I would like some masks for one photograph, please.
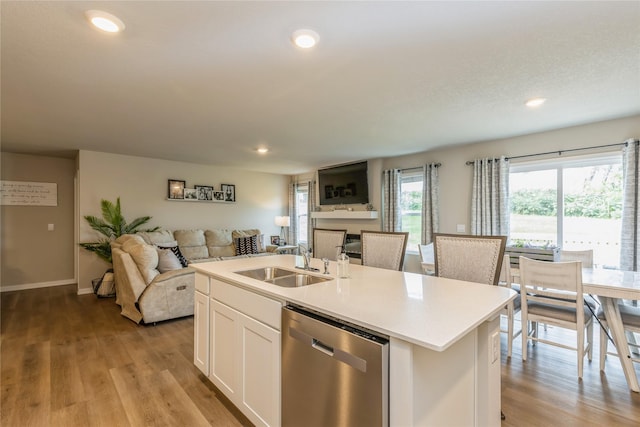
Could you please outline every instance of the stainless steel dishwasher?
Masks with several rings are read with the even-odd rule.
[[[289,305],[283,308],[282,319],[282,425],[292,427],[385,426],[389,426],[388,403],[388,377],[389,367],[388,358],[389,350],[388,339],[380,337],[341,322],[298,307]]]

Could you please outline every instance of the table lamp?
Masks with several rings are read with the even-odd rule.
[[[275,225],[279,226],[281,227],[280,238],[280,244],[282,245],[286,244],[286,240],[285,236],[284,227],[289,227],[290,225],[290,217],[288,216],[276,216],[275,219]]]

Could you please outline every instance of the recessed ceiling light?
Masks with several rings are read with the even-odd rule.
[[[103,11],[95,10],[89,10],[85,12],[85,15],[90,22],[96,27],[106,32],[115,33],[122,31],[125,27],[124,23],[120,19],[113,15]]]
[[[300,29],[295,31],[292,35],[292,42],[297,46],[301,48],[306,49],[311,48],[316,45],[319,40],[319,35],[315,31],[308,29]]]
[[[269,150],[270,149],[263,147],[261,147],[256,150],[259,154],[266,154]]]
[[[538,107],[545,103],[546,102],[546,98],[534,98],[525,102],[525,105],[528,107],[533,108]]]

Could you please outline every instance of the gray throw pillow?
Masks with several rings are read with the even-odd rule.
[[[160,273],[163,273],[167,271],[176,270],[183,268],[180,262],[177,257],[171,249],[167,249],[157,248],[158,254],[158,266],[157,268]]]

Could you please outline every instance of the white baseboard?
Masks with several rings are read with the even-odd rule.
[[[52,281],[46,282],[32,283],[28,284],[14,285],[4,286],[0,287],[0,292],[5,292],[23,290],[42,288],[57,286],[61,286],[66,285],[75,284],[78,282],[74,279],[66,279],[62,280]],[[93,291],[89,288],[87,293],[91,293]],[[84,291],[84,289],[78,291],[78,295],[82,291]]]

